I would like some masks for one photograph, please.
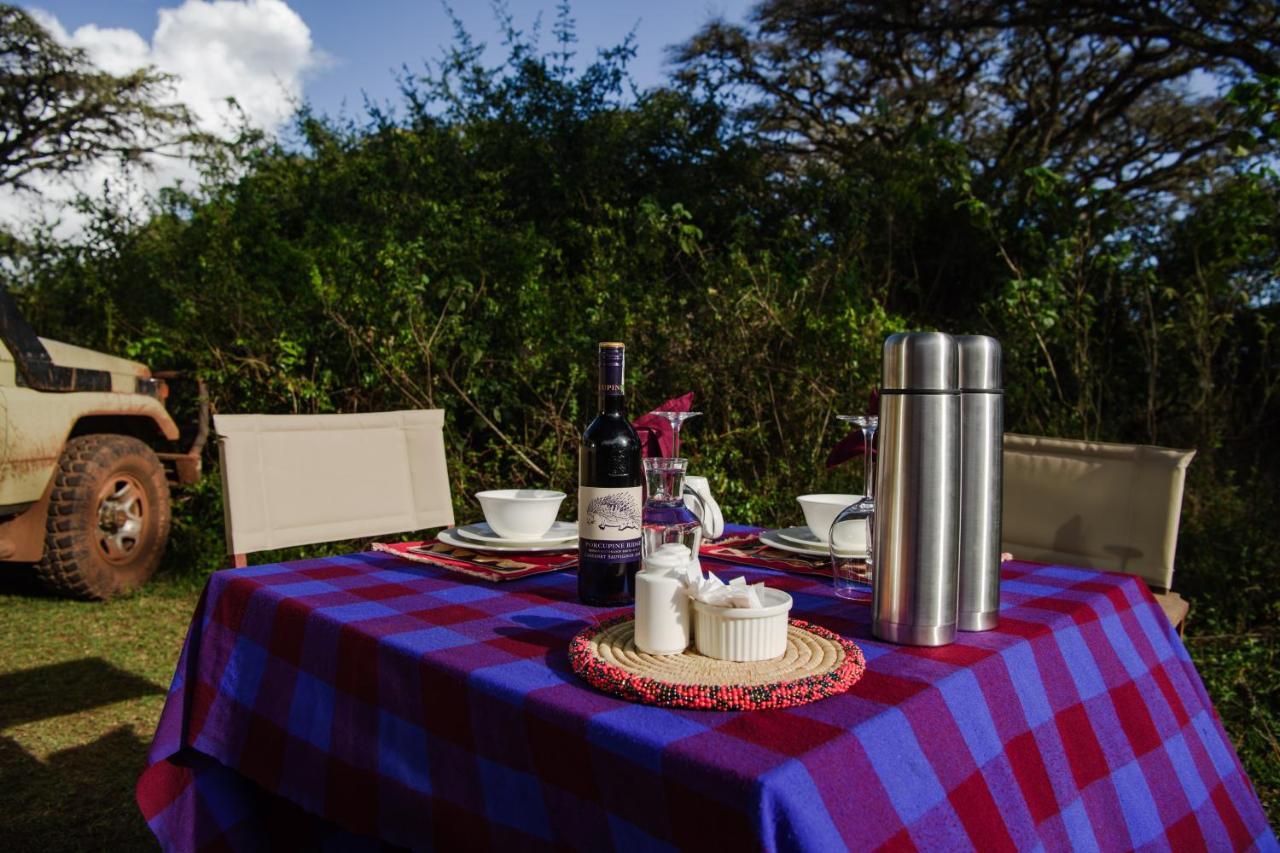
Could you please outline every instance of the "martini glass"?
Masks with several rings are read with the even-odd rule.
[[[680,432],[684,421],[702,414],[701,412],[691,411],[655,411],[651,413],[664,417],[672,427],[674,439],[671,457],[680,457]]]
[[[874,464],[872,451],[874,436],[878,426],[878,415],[837,415],[840,421],[857,425],[862,429],[864,441],[864,496],[840,512],[833,522],[829,537],[834,589],[838,596],[866,602],[870,593],[873,573],[874,499]],[[851,524],[863,526],[865,530],[865,555],[851,556],[848,552],[836,550],[837,528]],[[842,531],[846,539],[851,531]]]

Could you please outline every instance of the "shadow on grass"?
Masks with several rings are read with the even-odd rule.
[[[85,658],[0,675],[0,730],[12,726],[85,711],[108,704],[163,693],[162,689],[143,678],[122,670],[99,658]]]
[[[147,745],[130,726],[121,727],[92,742],[55,753],[45,763],[33,757],[11,738],[0,736],[0,835],[8,851],[38,850],[42,853],[57,850],[140,850],[154,848],[155,843],[134,801],[134,784],[144,765]]]
[[[134,784],[144,765],[147,744],[131,726],[121,726],[95,741],[55,752],[43,762],[10,737],[0,736],[0,837],[6,850],[40,850],[143,849],[154,844],[133,799]],[[99,658],[87,658],[0,675],[0,729],[88,711],[106,705],[164,692],[160,688]]]
[[[34,565],[26,563],[16,563],[0,561],[0,594],[20,595],[35,598],[52,599],[57,597],[46,589],[41,583],[36,575]]]
[[[69,604],[88,608],[109,606],[132,599],[155,595],[185,594],[200,591],[207,581],[211,570],[162,567],[149,581],[133,591],[125,593],[109,601],[77,599],[48,589],[39,579],[32,564],[14,563],[0,561],[0,596],[15,596],[32,601]]]

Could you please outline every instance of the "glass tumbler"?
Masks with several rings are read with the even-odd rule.
[[[642,553],[646,557],[665,544],[674,543],[688,547],[693,557],[697,556],[702,534],[702,522],[684,503],[684,484],[688,460],[684,458],[658,457],[643,459],[647,495],[643,511],[642,536]]]

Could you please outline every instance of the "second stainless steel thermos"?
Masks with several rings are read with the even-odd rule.
[[[961,482],[959,544],[959,587],[958,628],[963,631],[986,631],[996,627],[998,619],[1001,539],[1003,418],[1001,347],[996,339],[986,336],[957,336],[961,409]]]
[[[906,333],[889,336],[884,346],[875,500],[872,633],[878,638],[908,645],[937,646],[953,642],[957,630],[984,631],[995,627],[998,619],[1003,417],[1000,344],[986,336],[952,336],[941,333]]]
[[[952,642],[957,628],[958,553],[960,510],[960,406],[958,346],[952,336],[940,333],[906,333],[889,336],[884,345],[876,486],[872,620],[872,632],[877,638],[910,645],[937,646]]]

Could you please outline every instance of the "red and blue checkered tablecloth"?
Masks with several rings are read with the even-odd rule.
[[[491,847],[604,849],[723,848],[1237,849],[1278,847],[1275,836],[1183,646],[1143,584],[1135,578],[1066,567],[1006,563],[1000,627],[937,649],[898,647],[870,639],[867,607],[836,598],[825,580],[761,570],[741,572],[791,592],[797,615],[857,640],[867,657],[867,673],[848,693],[788,710],[741,712],[684,711],[629,704],[583,685],[569,670],[566,644],[586,624],[616,613],[579,606],[572,572],[546,575],[498,585],[372,553],[218,572],[211,578],[191,627],[137,795],[145,817],[165,849],[252,849],[277,844],[357,849],[390,844],[422,850]]]

